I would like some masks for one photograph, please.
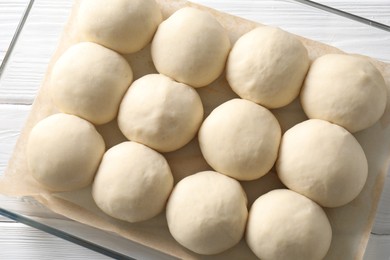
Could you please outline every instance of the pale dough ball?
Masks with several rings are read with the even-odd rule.
[[[77,23],[79,37],[84,41],[89,41],[97,43],[121,53],[132,53],[138,51],[147,45],[151,41],[156,30],[162,19],[162,15],[159,7],[154,0],[116,0],[112,1],[102,0],[82,0],[78,10]]]
[[[247,99],[264,106],[268,108],[276,108],[284,106],[290,103],[298,96],[306,74],[309,67],[309,59],[307,50],[297,37],[276,27],[261,26],[245,34],[237,40],[230,53],[226,68],[226,77],[232,89],[242,98]]]
[[[327,54],[316,59],[311,66],[305,81],[300,97],[303,109],[309,118],[323,119],[341,126],[353,133],[369,127],[375,123],[383,115],[386,105],[387,99],[386,86],[383,77],[379,71],[368,59],[356,56],[341,54]]]
[[[105,144],[103,139],[91,123],[76,116],[60,113],[49,116],[36,124],[31,131],[28,140],[26,153],[28,166],[32,175],[37,181],[53,191],[67,191],[82,188],[90,184],[92,181],[101,159],[105,150]]]
[[[288,188],[308,197],[324,207],[336,207],[344,205],[356,198],[361,191],[366,181],[368,170],[367,160],[364,151],[353,135],[343,128],[339,126],[323,120],[315,119],[311,119],[298,124],[290,129],[283,135],[279,152],[279,156],[276,165],[277,172],[280,179]]]
[[[129,139],[146,145],[156,150],[163,152],[167,152],[177,150],[189,142],[196,134],[203,119],[203,109],[202,102],[197,92],[192,88],[182,83],[178,83],[163,75],[159,74],[149,74],[135,81],[130,87],[124,97],[120,106],[118,117],[118,121],[119,127],[124,135]]]
[[[231,46],[229,38],[226,31],[212,15],[206,12],[193,8],[187,7],[181,9],[176,12],[166,20],[160,24],[152,42],[152,46],[151,51],[154,64],[159,73],[169,76],[175,80],[189,85],[196,88],[205,86],[216,80],[223,71],[228,54]]]
[[[277,120],[270,111],[265,108],[250,101],[239,99],[234,99],[224,103],[213,110],[211,114],[206,118],[201,127],[198,135],[201,151],[205,159],[212,168],[219,172],[239,180],[253,180],[261,177],[267,173],[273,166],[277,156],[281,135],[281,130]]]
[[[98,207],[112,217],[130,222],[137,222],[149,219],[157,215],[164,209],[165,205],[173,186],[173,177],[169,165],[163,156],[157,152],[141,144],[134,142],[124,142],[111,148],[105,153],[93,183],[92,195]]]
[[[295,192],[285,189],[277,189],[269,192],[261,196],[255,201],[250,210],[246,232],[246,240],[248,245],[255,254],[262,260],[322,260],[325,256],[330,246],[332,238],[332,231],[330,223],[323,209],[313,201]]]
[[[194,174],[183,179],[175,186],[169,199],[166,210],[166,214],[169,230],[175,240],[188,249],[199,254],[210,255],[222,252],[232,247],[238,243],[243,236],[248,215],[247,206],[247,201],[245,193],[238,181],[213,171],[206,171]]]
[[[50,81],[50,93],[55,104],[62,112],[76,115],[85,119],[95,124],[103,124],[112,120],[116,117],[121,99],[132,81],[133,77],[132,71],[126,60],[119,54],[95,43],[84,42],[75,45],[71,47],[58,59],[53,68]]]

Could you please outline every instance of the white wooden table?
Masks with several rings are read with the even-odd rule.
[[[27,116],[51,55],[55,49],[61,31],[71,8],[71,0],[35,0],[24,24],[22,20],[32,0],[0,0],[0,62],[7,58],[7,65],[0,78],[0,174],[4,171],[16,140]],[[375,29],[368,29],[362,26],[361,37],[352,47],[347,29],[351,26],[346,20],[340,20],[329,27],[328,35],[324,36],[324,32],[313,30],[304,29],[302,21],[319,25],[327,21],[327,15],[313,15],[312,10],[302,5],[296,5],[287,8],[284,2],[278,5],[278,1],[256,0],[235,1],[197,0],[196,2],[253,20],[279,26],[295,33],[334,45],[347,51],[363,53],[390,62],[390,49],[382,47],[390,43],[390,32],[386,34]],[[0,259],[107,259],[107,257],[25,225],[0,217]],[[365,258],[371,260],[384,260],[390,259],[390,177],[389,175],[378,212],[377,218],[369,244]],[[325,4],[390,26],[390,0],[318,0],[314,2]],[[256,11],[261,9],[284,8],[281,13],[287,14],[282,17],[263,16],[259,18]],[[6,57],[7,50],[20,25],[22,25],[22,30],[10,56]],[[366,40],[375,37],[377,46],[372,46],[368,50]]]

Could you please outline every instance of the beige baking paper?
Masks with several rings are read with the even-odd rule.
[[[51,114],[58,112],[52,104],[48,91],[51,72],[53,65],[60,55],[72,44],[78,41],[77,36],[77,14],[80,0],[75,0],[71,15],[66,25],[58,47],[50,62],[45,78],[34,103],[30,114],[18,141],[4,176],[0,181],[0,192],[12,196],[32,196],[52,210],[75,220],[101,229],[115,232],[126,238],[176,257],[184,259],[256,259],[243,240],[235,247],[221,254],[213,256],[200,256],[182,247],[170,236],[167,226],[164,213],[148,221],[132,224],[116,220],[106,215],[98,209],[94,203],[90,194],[90,187],[79,191],[63,193],[51,193],[38,184],[30,175],[26,164],[25,151],[26,143],[31,128],[40,120]],[[374,126],[355,135],[362,146],[367,156],[369,164],[369,176],[363,192],[351,203],[343,207],[326,210],[332,224],[333,232],[333,239],[331,247],[326,259],[362,259],[373,223],[376,210],[389,164],[390,152],[390,109],[389,103],[385,115]],[[190,6],[208,11],[214,15],[228,31],[232,42],[236,41],[239,36],[259,25],[259,24],[180,0],[157,0],[161,7],[165,18],[181,7]],[[186,176],[199,171],[210,169],[202,157],[196,139],[189,144],[176,152],[165,154],[174,174],[176,182]],[[236,96],[229,87],[224,76],[222,76],[208,87],[197,89],[202,99],[205,108],[206,116],[218,105]],[[272,189],[283,187],[275,173],[272,172],[259,180],[242,183],[248,194],[250,204],[260,195]],[[156,72],[150,57],[150,45],[139,52],[125,56],[133,68],[135,79],[143,75]],[[298,101],[294,102],[286,107],[273,111],[279,120],[284,130],[301,121],[306,119]],[[108,147],[125,140],[116,125],[116,120],[108,124],[97,127],[105,139]],[[341,52],[335,48],[306,39],[300,38],[307,48],[312,59],[324,54]],[[390,65],[375,61],[373,62],[382,72],[390,90]]]

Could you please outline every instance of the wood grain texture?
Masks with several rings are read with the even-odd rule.
[[[344,1],[336,0],[315,0],[315,2],[327,5],[353,14],[375,21],[385,24],[390,26],[390,1],[388,0],[363,1],[359,0],[342,0]]]
[[[8,49],[14,34],[26,8],[28,4],[29,0],[0,0],[0,64],[1,64],[6,53]]]
[[[64,259],[72,260],[87,259],[101,260],[112,259],[105,256],[80,246],[44,232],[27,226],[23,224],[14,222],[0,222],[0,243],[1,247],[0,254],[0,259],[5,259],[32,260],[37,259],[41,260]]]
[[[0,103],[17,104],[31,104],[39,87],[50,58],[57,46],[58,40],[69,13],[72,3],[70,0],[58,0],[54,1],[46,0],[36,0],[31,10],[21,34],[15,46],[0,82]]]
[[[36,0],[7,66],[5,72],[0,80],[0,174],[3,172],[28,112],[46,69],[47,64],[56,46],[61,32],[71,7],[71,0]],[[302,5],[296,4],[292,1],[248,0],[237,1],[229,0],[225,1],[215,0],[195,0],[194,2],[206,5],[224,12],[267,24],[279,26],[288,31],[338,47],[346,51],[365,54],[381,60],[390,62],[390,39],[390,34],[377,29],[373,28]],[[93,252],[42,232],[8,220],[0,217],[0,259],[108,259]],[[390,259],[390,236],[381,234],[390,234],[390,174],[387,178],[386,186],[379,207],[373,232],[380,235],[371,235],[365,259],[370,260]],[[361,1],[355,0],[315,0],[317,1],[374,20],[390,25],[390,0]],[[28,0],[0,0],[0,62],[10,41]]]
[[[389,260],[390,258],[390,236],[371,235],[370,240],[369,240],[364,260]]]
[[[0,173],[3,173],[10,157],[12,151],[25,120],[30,110],[30,105],[24,105],[0,104]]]

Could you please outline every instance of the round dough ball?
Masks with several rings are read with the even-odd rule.
[[[344,205],[356,198],[361,191],[366,181],[368,170],[367,160],[364,151],[353,135],[343,128],[337,125],[318,119],[311,119],[298,124],[286,131],[282,138],[278,159],[276,165],[277,172],[280,179],[288,188],[308,197],[324,207],[336,207]]]
[[[85,119],[95,124],[103,124],[112,120],[116,117],[121,99],[132,81],[133,77],[132,71],[126,60],[119,54],[95,43],[84,42],[75,45],[69,48],[58,60],[55,64],[51,76],[50,93],[56,106],[63,112],[76,115]]]
[[[248,245],[255,254],[262,260],[301,260],[305,259],[316,260],[320,260],[324,258],[330,246],[332,237],[332,231],[330,223],[323,209],[313,201],[295,192],[285,189],[281,189],[271,191],[261,196],[255,201],[250,210],[246,232],[246,240]]]
[[[32,175],[37,181],[53,191],[67,191],[82,188],[89,185],[92,181],[101,159],[105,150],[105,144],[103,139],[91,123],[76,116],[59,113],[50,116],[44,119],[34,126],[30,133],[27,145],[27,160],[28,166]]]
[[[239,99],[232,99],[215,108],[210,115],[206,118],[201,127],[198,135],[201,151],[205,159],[212,168],[219,172],[239,180],[252,180],[257,179],[268,173],[276,161],[281,135],[281,129],[277,120],[270,111],[265,108],[250,101]]]
[[[163,156],[157,152],[141,144],[134,142],[124,142],[109,149],[104,155],[93,184],[92,194],[97,206],[107,214],[115,218],[131,222],[137,222],[149,219],[157,215],[164,209],[165,205],[173,186],[173,177],[169,165]]]
[[[119,127],[124,135],[129,139],[143,144],[161,152],[167,152],[177,150],[189,142],[196,134],[203,119],[203,109],[202,102],[197,92],[192,88],[182,83],[178,83],[163,75],[159,74],[149,74],[135,81],[128,90],[123,99],[119,109],[118,120]]]
[[[233,179],[213,171],[204,171],[189,176],[183,179],[175,186],[169,199],[166,210],[166,214],[169,230],[175,240],[185,247],[199,254],[210,255],[220,253],[232,247],[238,243],[243,236],[248,215],[247,206],[247,199],[244,191],[239,183]]]
[[[184,83],[196,88],[205,86],[216,80],[223,71],[225,64],[231,45],[227,33],[218,21],[209,13],[193,8],[187,7],[179,10],[163,22],[159,26],[152,43],[151,53],[154,64],[159,72],[168,76],[179,82]]]
[[[84,41],[89,41],[97,43],[121,53],[132,53],[138,51],[147,45],[151,41],[156,30],[162,19],[162,15],[159,7],[154,0],[117,0],[113,1],[101,0],[82,0],[78,11],[77,22],[79,37]]]
[[[327,54],[316,59],[311,66],[305,81],[300,97],[303,109],[308,117],[326,120],[339,125],[345,128],[352,133],[362,130],[371,126],[383,115],[386,105],[387,99],[386,86],[383,77],[379,71],[368,59],[356,56],[341,54]]]
[[[310,63],[307,50],[297,37],[278,28],[266,26],[261,26],[245,34],[237,40],[230,53],[226,68],[226,77],[233,91],[241,97],[262,105],[268,108],[276,108],[284,106],[290,103],[298,96]]]

